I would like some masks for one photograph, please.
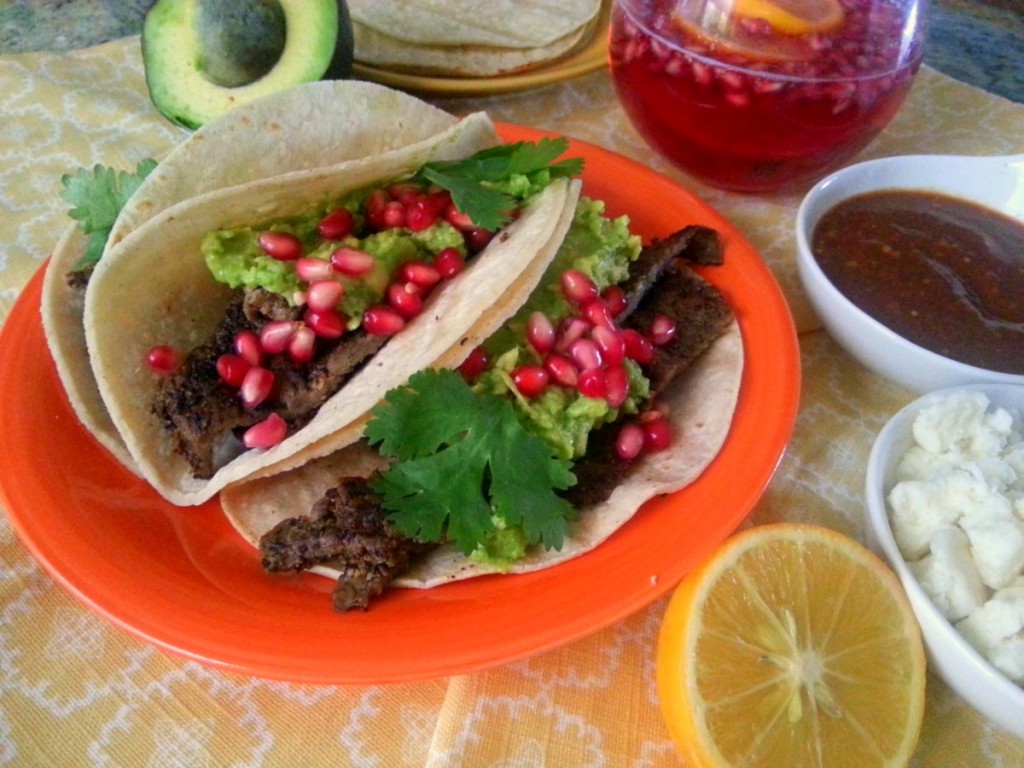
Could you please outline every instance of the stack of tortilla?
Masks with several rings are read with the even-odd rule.
[[[598,31],[602,0],[348,0],[353,29],[356,61],[379,68],[426,75],[454,77],[490,77],[527,71],[543,66],[585,46]]]

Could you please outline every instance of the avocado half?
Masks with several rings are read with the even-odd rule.
[[[197,128],[242,103],[298,84],[323,79],[345,79],[351,75],[354,45],[346,0],[174,0],[158,0],[145,15],[141,40],[146,81],[152,101],[164,117],[190,128]]]

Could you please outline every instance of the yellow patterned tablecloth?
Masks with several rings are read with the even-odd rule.
[[[475,674],[406,685],[371,687],[313,687],[237,677],[166,655],[93,616],[52,581],[18,541],[7,518],[0,515],[0,766],[276,766],[309,765],[394,766],[682,766],[660,717],[653,682],[653,649],[664,600],[613,627],[530,660]],[[613,149],[688,184],[735,223],[768,261],[788,297],[799,328],[804,377],[801,407],[791,446],[750,523],[784,520],[820,523],[862,540],[862,472],[872,438],[887,417],[913,395],[870,374],[847,357],[817,325],[794,272],[792,226],[798,197],[753,198],[730,195],[691,182],[650,151],[628,124],[605,72],[538,90],[486,98],[438,100],[439,105],[457,113],[486,108],[494,118],[561,132]],[[58,197],[60,175],[78,167],[98,163],[127,168],[144,156],[159,156],[183,135],[157,116],[146,96],[136,38],[69,54],[34,54],[0,57],[0,322],[7,316],[23,285],[42,264],[65,222],[65,206]],[[1024,152],[1024,108],[925,69],[901,115],[861,156],[942,152],[997,154]],[[929,676],[926,721],[914,766],[1024,766],[1024,743],[980,718],[934,676]]]

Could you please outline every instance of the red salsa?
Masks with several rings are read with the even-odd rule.
[[[941,355],[982,368],[1024,375],[1024,224],[1002,214],[956,198],[927,192],[893,190],[859,195],[837,205],[822,217],[812,235],[812,251],[824,272],[837,288],[861,309],[907,339]]]

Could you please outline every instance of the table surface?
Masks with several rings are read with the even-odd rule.
[[[308,686],[236,676],[166,654],[108,624],[73,600],[26,551],[5,515],[0,515],[0,765],[266,765],[325,764],[369,766],[682,766],[662,721],[654,692],[652,652],[666,601],[660,600],[610,628],[528,660],[458,677],[387,686]],[[619,152],[687,186],[732,221],[762,255],[788,299],[798,329],[803,373],[800,409],[792,441],[771,483],[746,525],[792,520],[823,525],[864,541],[862,475],[872,439],[887,418],[915,395],[868,372],[845,354],[819,326],[796,277],[792,224],[799,197],[745,197],[714,190],[689,179],[647,148],[625,119],[606,71],[600,71],[537,90],[475,98],[431,98],[433,102],[457,115],[484,108],[496,119],[561,132]],[[0,55],[0,207],[0,322],[6,318],[22,287],[41,266],[66,218],[57,181],[63,172],[96,163],[128,168],[140,157],[160,155],[184,135],[153,112],[145,90],[137,38],[129,37],[84,50]],[[901,113],[859,158],[918,152],[989,154],[1024,153],[1024,106],[925,67]],[[930,673],[925,723],[913,766],[1024,766],[1024,742],[986,722]]]

